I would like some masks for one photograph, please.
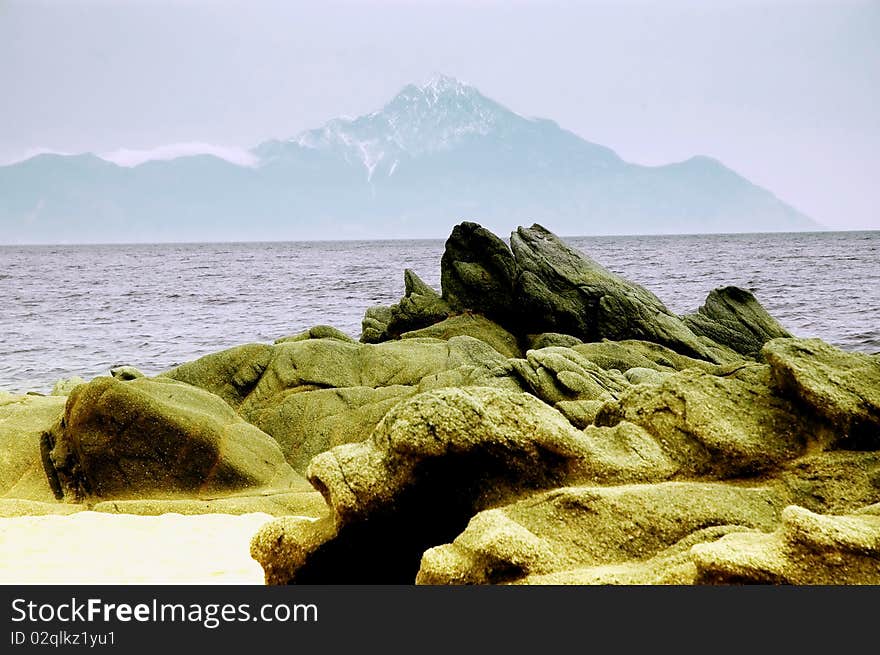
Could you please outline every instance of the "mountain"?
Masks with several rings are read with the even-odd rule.
[[[408,85],[380,110],[354,119],[338,118],[286,141],[268,141],[232,161],[209,153],[121,166],[91,154],[69,156],[45,153],[15,164],[0,167],[0,243],[274,240],[445,236],[452,225],[466,218],[503,232],[518,224],[539,222],[555,232],[570,235],[599,234],[788,231],[818,229],[817,223],[713,159],[701,156],[655,168],[627,163],[609,148],[586,141],[549,120],[523,117],[451,77],[439,76],[422,86]]]

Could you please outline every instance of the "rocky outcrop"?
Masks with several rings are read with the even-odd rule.
[[[717,483],[669,482],[660,484],[605,487],[566,487],[542,493],[500,508],[483,511],[472,518],[465,530],[452,543],[428,549],[423,555],[415,582],[425,584],[553,583],[560,579],[582,583],[692,583],[697,568],[686,556],[675,566],[670,566],[671,547],[686,555],[685,545],[715,540],[726,534],[746,529],[773,530],[784,505],[781,497],[767,487],[737,487]]]
[[[299,341],[310,339],[320,339],[325,338],[334,339],[345,342],[354,343],[354,339],[336,328],[326,325],[318,325],[296,334],[283,337],[276,339],[274,343],[277,344],[286,342]]]
[[[211,497],[245,489],[261,488],[290,490],[307,488],[286,462],[278,445],[272,438],[242,419],[221,399],[201,389],[174,380],[141,378],[123,382],[111,377],[100,377],[76,388],[67,401],[62,419],[50,432],[49,477],[56,479],[65,497],[75,501],[91,498],[171,497],[182,494]]]
[[[444,320],[452,314],[452,310],[445,300],[433,289],[421,280],[413,270],[407,268],[404,272],[405,295],[398,303],[387,308],[379,306],[368,309],[363,320],[361,342],[368,343],[379,343],[386,340],[399,338],[401,334],[427,327]]]
[[[681,317],[683,322],[697,335],[709,338],[714,342],[728,347],[741,355],[757,359],[764,344],[772,339],[792,337],[760,304],[752,293],[739,287],[729,286],[716,289],[710,292],[705,302],[696,313]]]
[[[516,268],[513,256],[508,246],[498,237],[478,224],[465,222],[454,227],[450,236],[447,240],[441,262],[441,282],[443,299],[456,311],[472,310],[506,326],[519,325],[520,314],[514,291]]]
[[[643,339],[665,345],[678,352],[699,358],[713,360],[711,352],[679,318],[667,309],[657,297],[649,291],[614,274],[565,243],[541,226],[535,225],[530,228],[519,228],[511,237],[511,245],[516,263],[516,301],[522,312],[524,330],[529,333],[558,332],[575,336],[585,341],[636,339]]]
[[[692,556],[698,571],[697,582],[721,584],[792,584],[807,585],[880,584],[880,517],[866,514],[837,516],[816,514],[798,506],[789,506],[783,512],[780,526],[774,533],[748,533],[727,535],[715,542],[693,546]]]
[[[777,339],[766,344],[761,353],[772,368],[773,378],[781,393],[796,400],[836,427],[843,446],[855,450],[880,450],[880,357],[858,353],[847,353],[817,339]]]

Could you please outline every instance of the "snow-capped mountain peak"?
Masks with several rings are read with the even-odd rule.
[[[406,86],[380,110],[354,119],[342,118],[333,119],[320,128],[306,131],[289,141],[302,148],[337,152],[351,163],[359,162],[365,169],[368,179],[372,179],[378,168],[382,168],[386,175],[392,175],[402,161],[408,158],[453,148],[469,137],[484,136],[500,129],[511,121],[526,120],[481,94],[476,88],[447,75],[436,75],[423,84]],[[261,148],[261,154],[272,159],[278,156],[278,148]]]

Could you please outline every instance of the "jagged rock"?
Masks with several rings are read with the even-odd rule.
[[[50,393],[51,396],[67,396],[78,385],[86,383],[86,380],[79,376],[75,376],[58,380],[54,385]]]
[[[110,371],[111,376],[117,379],[125,381],[144,377],[143,373],[135,367],[126,365],[112,368]]]
[[[522,356],[516,337],[499,325],[478,314],[465,313],[450,317],[428,327],[404,333],[400,335],[402,339],[413,338],[435,338],[447,340],[455,336],[460,336],[464,335],[476,338],[488,344],[505,357],[514,358]]]
[[[866,514],[837,516],[816,514],[797,506],[789,506],[783,511],[780,528],[770,534],[730,534],[713,543],[695,545],[690,551],[698,571],[697,581],[701,583],[741,584],[746,583],[769,584],[809,584],[830,585],[853,584],[880,584],[880,517]]]
[[[388,326],[392,318],[390,306],[376,305],[368,308],[362,321],[362,333],[360,339],[361,343],[367,343],[374,344],[387,340]]]
[[[297,334],[279,338],[275,340],[275,344],[293,341],[300,341],[310,339],[319,339],[323,338],[336,339],[345,342],[356,342],[353,338],[334,327],[326,325],[317,325]]]
[[[845,352],[817,339],[777,339],[766,343],[761,353],[772,369],[774,379],[781,393],[795,399],[829,421],[837,428],[843,446],[851,449],[872,450],[880,449],[880,358],[866,354]]]
[[[260,430],[244,421],[221,399],[199,388],[167,378],[139,378],[125,382],[109,377],[99,377],[79,387],[69,396],[62,420],[51,430],[50,477],[56,476],[65,497],[74,500],[86,498],[167,497],[184,494],[196,497],[212,497],[245,489],[261,488],[290,491],[307,489],[305,481],[290,468],[276,442]]]
[[[582,340],[570,335],[551,332],[533,335],[527,335],[528,345],[528,349],[540,349],[550,347],[564,347],[571,348],[578,345],[583,344]]]
[[[455,226],[446,242],[441,262],[441,282],[443,299],[456,311],[470,310],[484,315],[505,326],[514,326],[518,324],[519,307],[514,294],[515,262],[509,247],[493,233],[479,225],[471,222],[464,222]]]
[[[706,476],[717,478],[751,476],[779,468],[782,464],[803,454],[809,441],[820,447],[831,441],[829,428],[808,419],[787,401],[776,397],[769,387],[769,367],[754,364],[726,377],[715,376],[693,368],[668,376],[657,386],[639,385],[629,387],[617,401],[606,403],[595,420],[597,427],[588,430],[613,430],[621,421],[637,425],[652,436],[678,468],[677,475]]]
[[[585,341],[597,341],[601,339],[643,339],[666,345],[680,353],[712,361],[712,353],[681,320],[666,308],[656,296],[639,285],[626,281],[567,245],[543,227],[534,224],[531,228],[519,228],[510,238],[516,264],[516,300],[521,305],[524,331],[531,333],[546,332],[559,332],[575,336]]]
[[[706,337],[717,343],[728,347],[740,354],[753,358],[757,358],[764,343],[776,338],[785,338],[793,336],[779,324],[760,304],[751,292],[734,286],[728,286],[715,289],[710,292],[704,304],[693,314],[683,316],[682,320],[695,334]]]
[[[55,502],[55,496],[50,486],[42,463],[41,436],[57,422],[63,413],[66,398],[57,396],[12,395],[0,391],[0,496],[20,499],[24,501]]]
[[[529,581],[529,576],[545,576],[552,573],[568,572],[582,579],[596,578],[602,582],[614,582],[614,566],[647,560],[696,533],[689,541],[717,539],[735,526],[767,530],[775,528],[784,502],[772,489],[741,487],[717,483],[669,482],[660,484],[611,487],[568,487],[537,494],[501,508],[483,511],[472,518],[467,527],[452,543],[432,548],[424,553],[416,581],[422,584],[493,584]],[[695,567],[689,563],[670,581],[680,582],[692,580],[696,572]],[[642,570],[642,576],[663,576],[661,571]]]
[[[560,412],[575,426],[581,430],[593,424],[597,415],[603,408],[605,404],[605,400],[574,400],[572,401],[562,401],[558,402],[553,406]]]
[[[613,399],[630,386],[622,374],[606,371],[582,356],[574,349],[558,347],[552,347],[544,349],[527,351],[526,360],[510,360],[513,370],[527,389],[549,404],[570,400],[584,400]]]

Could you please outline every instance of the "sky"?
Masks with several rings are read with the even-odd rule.
[[[589,141],[610,147],[629,162],[653,165],[680,161],[699,154],[714,157],[829,228],[880,230],[880,0],[702,0],[531,1],[521,0],[325,0],[320,2],[193,0],[0,0],[0,162],[7,163],[43,150],[71,153],[96,152],[129,164],[157,154],[212,150],[247,160],[245,150],[269,138],[288,138],[340,115],[355,116],[378,109],[405,85],[443,72],[467,82],[522,115],[550,118]]]

